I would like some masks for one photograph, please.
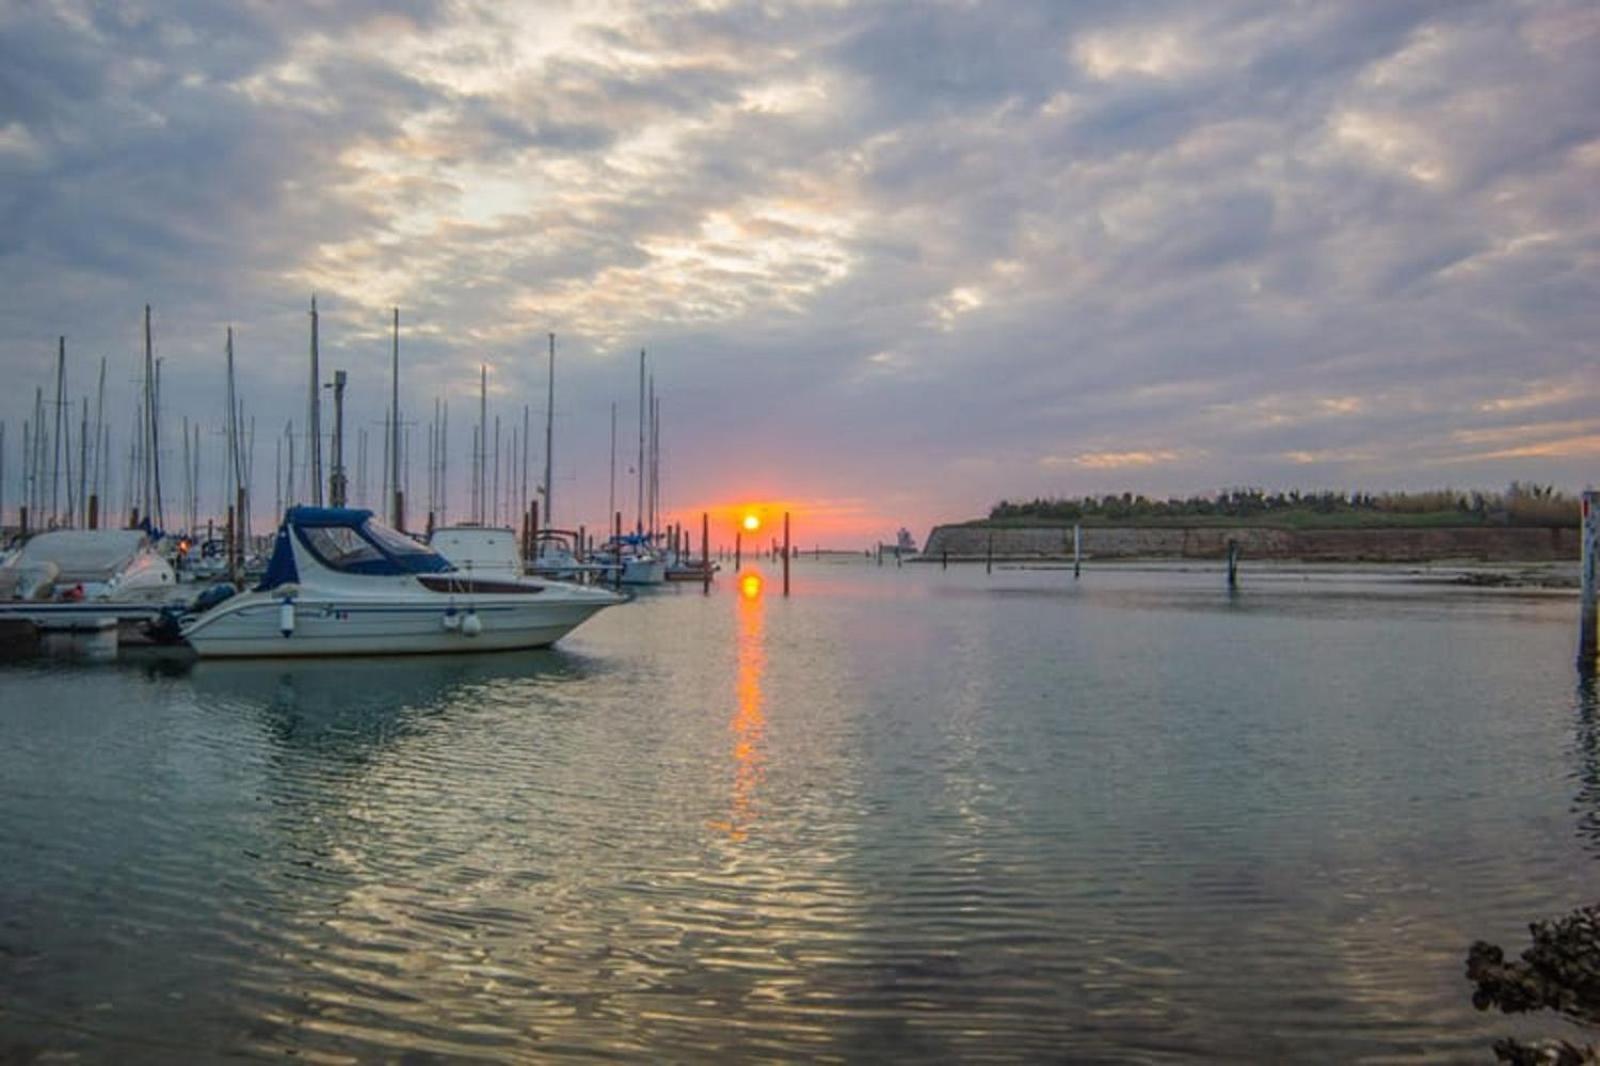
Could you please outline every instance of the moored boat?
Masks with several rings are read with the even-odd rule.
[[[467,572],[433,549],[375,520],[370,511],[344,508],[291,507],[276,535],[273,555],[262,584],[187,622],[182,634],[200,656],[308,656],[449,653],[536,648],[551,645],[598,611],[624,600],[606,590],[494,572]]]
[[[0,615],[35,620],[83,616],[141,619],[156,617],[163,605],[183,599],[175,572],[140,529],[121,530],[59,530],[36,534],[0,568]]]

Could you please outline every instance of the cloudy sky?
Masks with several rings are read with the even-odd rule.
[[[1237,485],[1316,488],[1499,487],[1515,477],[1579,488],[1600,478],[1600,9],[1591,0],[1303,3],[677,3],[15,3],[0,8],[0,418],[7,422],[5,507],[14,513],[35,386],[52,395],[56,336],[67,335],[69,394],[82,397],[107,357],[114,451],[126,462],[144,303],[152,304],[168,440],[184,416],[203,425],[206,493],[218,497],[224,328],[236,327],[240,391],[256,425],[256,494],[268,502],[286,422],[304,427],[308,300],[321,305],[323,365],[351,373],[350,423],[371,435],[368,480],[375,486],[387,389],[389,307],[399,306],[414,507],[426,491],[426,446],[435,397],[450,401],[451,511],[463,509],[480,364],[506,439],[530,405],[541,469],[546,334],[558,334],[555,489],[560,524],[603,522],[614,402],[625,461],[637,447],[637,352],[646,348],[662,404],[663,485],[669,507],[687,512],[752,500],[794,507],[803,530],[847,543],[982,513],[998,498],[1122,491],[1191,494]]]

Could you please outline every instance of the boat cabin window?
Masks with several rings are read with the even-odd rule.
[[[438,556],[436,550],[405,535],[384,524],[374,521],[368,521],[365,526],[365,533],[379,544],[383,550],[394,556]]]
[[[381,552],[352,528],[339,526],[323,527],[302,527],[299,531],[303,540],[324,563],[334,570],[359,570],[384,561]]]

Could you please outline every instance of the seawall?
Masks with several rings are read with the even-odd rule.
[[[1150,558],[1215,559],[1225,557],[1228,541],[1235,540],[1248,558],[1330,562],[1425,562],[1452,559],[1492,562],[1532,562],[1574,560],[1580,556],[1579,529],[1487,527],[1294,530],[1259,527],[1120,527],[1086,526],[1081,529],[1084,558],[1117,559]],[[921,558],[930,561],[942,558],[984,558],[992,548],[994,558],[1013,560],[1071,559],[1072,527],[1006,527],[936,526],[930,534]]]

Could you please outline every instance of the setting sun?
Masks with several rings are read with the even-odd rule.
[[[758,516],[754,514],[747,514],[742,521],[742,526],[745,531],[754,532],[760,528],[760,520]]]

